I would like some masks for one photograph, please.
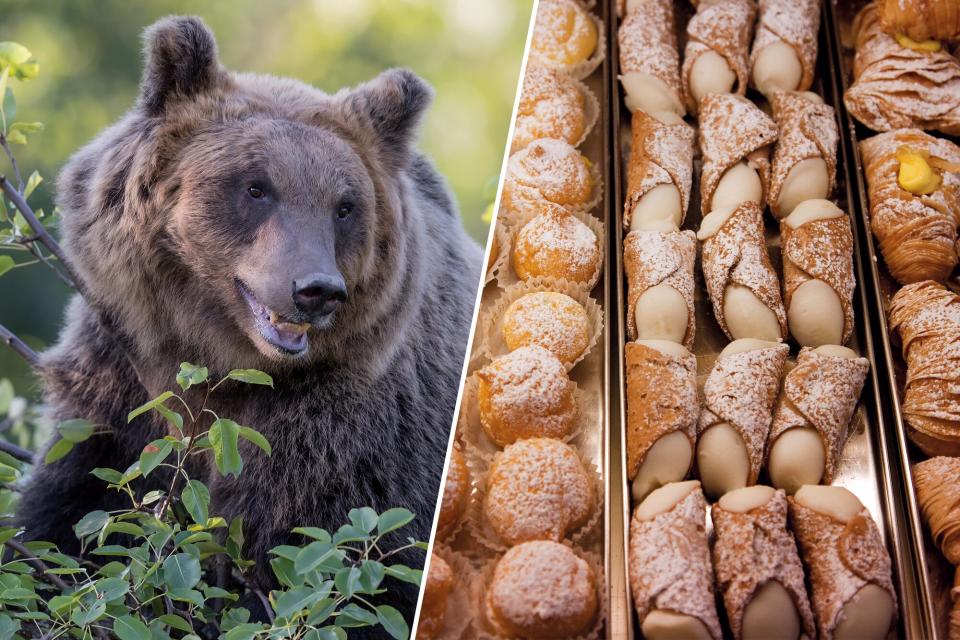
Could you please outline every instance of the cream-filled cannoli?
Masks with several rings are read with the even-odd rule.
[[[848,436],[848,427],[857,405],[861,391],[869,369],[869,361],[848,348],[836,345],[825,345],[813,349],[805,347],[800,351],[794,368],[786,375],[780,400],[770,432],[767,448],[767,470],[773,485],[792,494],[805,484],[830,484],[834,479],[842,450]]]
[[[853,296],[855,281],[853,270],[853,237],[849,217],[829,200],[809,200],[802,203],[780,223],[784,283],[784,300],[790,332],[801,346],[815,347],[827,344],[841,345],[848,340],[854,327]]]
[[[679,62],[672,0],[646,0],[627,7],[628,14],[619,27],[618,34],[620,66],[620,81],[624,89],[626,106],[633,112],[640,111],[652,114],[672,113],[683,117],[685,111],[681,98],[679,71]]]
[[[811,599],[820,639],[826,640],[881,640],[887,637],[896,622],[897,601],[891,578],[891,561],[876,525],[855,495],[841,486],[804,485],[796,494],[788,499],[790,519],[811,587]]]
[[[624,240],[624,269],[628,282],[627,305],[627,328],[630,339],[654,339],[667,340],[682,344],[689,348],[693,346],[695,331],[694,281],[694,267],[696,256],[696,236],[691,230],[681,231],[675,229],[667,231],[631,231]]]
[[[706,213],[748,201],[760,204],[765,202],[770,176],[770,150],[778,135],[776,123],[748,99],[738,94],[706,94],[701,103],[699,140],[703,158],[701,181],[701,210]]]
[[[714,566],[718,585],[722,594],[731,630],[736,640],[792,640],[815,637],[815,627],[804,581],[804,574],[794,539],[787,527],[787,500],[784,492],[762,485],[736,489],[722,496],[711,512],[716,539],[713,549]]]
[[[779,391],[781,374],[789,352],[787,344],[742,338],[731,343],[721,351],[704,385],[703,404],[698,423],[698,437],[696,449],[697,471],[707,495],[718,497],[729,491],[756,483],[763,460],[764,451],[773,415],[774,405]]]
[[[625,343],[626,403],[627,407],[626,432],[627,479],[631,482],[633,500],[640,502],[653,490],[668,483],[683,480],[692,466],[699,405],[697,386],[697,358],[680,344],[661,340],[646,340]]]
[[[818,95],[808,92],[776,92],[771,97],[773,115],[779,129],[779,138],[774,151],[769,191],[767,201],[775,218],[782,218],[791,213],[797,205],[806,200],[830,198],[835,185],[838,132],[834,110],[831,106],[824,104]]]
[[[713,211],[703,219],[697,238],[701,241],[702,267],[706,285],[717,322],[730,339],[751,338],[776,341],[787,336],[786,315],[780,293],[779,282],[770,260],[765,243],[761,209],[755,202],[745,202],[733,208],[728,207]]]
[[[686,106],[691,112],[696,113],[703,97],[710,93],[730,93],[745,94],[748,81],[749,47],[756,11],[754,0],[701,0],[697,5],[697,13],[689,20],[682,72],[682,81]]]
[[[632,117],[632,146],[627,168],[627,192],[622,220],[626,229],[654,228],[659,222],[668,222],[677,228],[682,224],[689,204],[691,188],[694,146],[694,130],[675,114],[663,115],[658,119],[638,110]]]
[[[682,638],[689,640],[721,640],[722,636],[713,589],[713,573],[704,523],[706,504],[698,481],[689,481],[668,484],[654,491],[635,509],[630,526],[629,555],[629,578],[635,606],[644,640],[668,640]]]
[[[820,0],[759,0],[759,13],[755,37],[750,57],[752,85],[764,94],[770,94],[779,90],[808,90],[813,83],[817,52],[817,36],[820,19]]]

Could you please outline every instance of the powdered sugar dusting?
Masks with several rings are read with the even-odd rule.
[[[677,46],[673,8],[673,0],[649,0],[639,9],[632,12],[620,25],[618,34],[620,65],[620,73],[625,74],[643,72],[662,81],[675,95],[677,103],[680,103],[679,55]]]
[[[773,411],[780,387],[780,376],[789,352],[788,345],[781,343],[774,346],[724,355],[717,359],[704,385],[704,405],[699,418],[698,436],[712,426],[721,422],[729,423],[739,434],[745,443],[750,463],[750,470],[747,485],[755,484],[763,461],[764,450],[773,416]]]
[[[815,429],[820,436],[825,448],[825,467],[823,483],[828,484],[833,480],[848,433],[849,424],[855,410],[869,367],[869,361],[865,358],[847,358],[825,355],[805,346],[798,355],[795,367],[786,375],[783,387],[783,400],[778,407],[771,429],[769,441],[772,445],[779,436],[790,429],[805,427]]]
[[[573,210],[581,210],[591,201],[595,187],[589,161],[573,146],[562,140],[548,138],[536,140],[512,155],[509,159],[502,197],[503,205],[517,213],[539,212],[543,202],[549,202]]]
[[[705,513],[706,505],[701,488],[696,487],[670,510],[659,514],[650,521],[639,520],[636,510],[630,524],[629,555],[630,584],[638,617],[641,622],[654,610],[665,610],[692,616],[700,620],[715,640],[721,640],[722,636],[713,590],[713,572],[705,529]]]
[[[665,124],[641,111],[635,111],[632,116],[632,147],[627,169],[627,192],[623,214],[623,228],[630,228],[633,209],[638,201],[650,190],[661,184],[673,184],[681,195],[681,209],[684,214],[689,206],[692,177],[694,137],[694,129],[684,122],[670,125]]]
[[[516,237],[513,253],[514,269],[521,280],[538,277],[555,277],[578,283],[587,283],[596,274],[600,259],[599,239],[589,227],[572,215],[558,207],[551,207],[548,211],[535,217],[525,224]]]
[[[512,303],[504,314],[502,329],[505,343],[512,350],[521,346],[536,345],[547,349],[563,362],[571,363],[581,355],[589,343],[589,325],[586,311],[580,303],[565,294],[554,292],[535,292],[523,296]]]
[[[697,103],[690,90],[690,76],[693,65],[700,56],[710,51],[715,52],[724,58],[737,77],[735,93],[742,95],[746,93],[748,81],[748,55],[750,39],[756,14],[754,0],[701,0],[697,6],[697,12],[689,21],[687,27],[687,43],[685,48],[682,72],[684,96],[688,108],[695,113],[697,109]]]
[[[568,69],[589,59],[597,47],[598,35],[596,26],[587,13],[578,3],[572,0],[542,0],[538,7],[533,36],[530,46],[530,59],[538,63],[555,66],[561,69]]]
[[[710,212],[713,195],[723,173],[739,161],[749,158],[753,167],[757,169],[766,194],[769,176],[769,146],[778,139],[778,131],[775,122],[748,99],[735,94],[720,94],[713,93],[705,95],[701,102],[699,142],[703,157],[701,184],[701,211]]]
[[[526,72],[515,122],[514,134],[511,145],[511,153],[523,148],[535,140],[542,138],[561,139],[572,145],[579,143],[587,129],[586,99],[582,92],[581,85],[572,78],[558,71],[546,67],[530,66]]]
[[[960,506],[960,458],[941,456],[937,456],[916,464],[913,468],[913,477],[919,506],[933,538],[939,548],[949,562],[954,565],[960,562],[960,523],[957,518],[957,510]]]
[[[815,638],[815,628],[804,581],[804,575],[795,540],[787,528],[787,501],[783,490],[777,490],[768,502],[761,506],[744,513],[724,510],[718,503],[713,506],[712,515],[716,537],[713,554],[717,583],[723,595],[727,615],[734,637],[741,637],[743,617],[747,605],[761,586],[772,580],[779,582],[788,592],[799,616],[803,633],[809,638]]]
[[[801,63],[803,72],[798,90],[807,90],[812,86],[817,55],[817,37],[820,19],[820,0],[759,0],[759,18],[751,55],[751,68],[755,63],[759,52],[768,45],[778,42],[783,42],[793,47]]]
[[[509,446],[494,459],[487,482],[487,490],[484,501],[484,514],[491,526],[504,541],[511,545],[532,540],[551,540],[559,542],[569,533],[586,522],[595,503],[593,482],[576,451],[562,441],[546,438],[536,438],[517,442]]]

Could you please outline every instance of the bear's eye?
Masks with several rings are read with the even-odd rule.
[[[337,214],[338,219],[344,219],[350,215],[353,210],[352,206],[348,203],[343,203],[338,207]]]
[[[246,190],[250,196],[255,199],[259,199],[263,198],[265,194],[261,188],[255,186],[251,186]]]

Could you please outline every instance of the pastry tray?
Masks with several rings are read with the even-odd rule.
[[[588,355],[570,371],[570,376],[589,403],[586,412],[595,422],[585,426],[574,442],[577,448],[600,473],[598,491],[602,493],[602,513],[590,533],[576,542],[576,546],[603,558],[602,597],[606,601],[602,608],[609,616],[613,609],[608,598],[612,584],[609,534],[613,526],[610,521],[611,515],[619,516],[619,496],[611,496],[610,469],[608,452],[610,448],[608,404],[611,366],[609,361],[613,300],[611,270],[606,262],[599,282],[589,294],[601,306],[604,326],[602,334]],[[603,221],[605,230],[609,228],[611,169],[609,154],[610,111],[604,101],[609,94],[609,54],[601,65],[582,81],[593,93],[601,105],[597,122],[578,149],[600,169],[603,192],[602,201],[588,213]],[[489,359],[484,353],[484,314],[493,308],[504,289],[495,278],[484,284],[472,340],[467,372],[468,378],[488,363]],[[450,540],[437,542],[471,559],[473,568],[478,575],[487,564],[499,555],[481,544],[469,530],[471,525],[469,519]],[[474,619],[465,631],[455,637],[467,640],[490,635],[479,631]],[[607,29],[606,3],[602,2],[590,8]],[[464,421],[457,417],[455,440],[465,445]],[[471,610],[477,613],[478,589],[471,588]],[[600,237],[604,256],[609,255],[607,237]],[[473,488],[469,510],[474,509],[477,489]],[[463,616],[465,612],[449,610],[448,617]],[[495,225],[502,225],[505,217],[501,215],[495,218]],[[486,455],[491,455],[492,451],[482,451]],[[601,630],[600,637],[609,632]],[[502,269],[511,269],[508,263]]]
[[[900,398],[906,367],[897,344],[892,343],[887,318],[888,304],[899,286],[889,273],[875,246],[869,223],[869,203],[858,142],[876,134],[843,112],[841,124],[841,145],[848,160],[845,164],[848,183],[854,196],[854,215],[864,251],[861,259],[868,283],[872,330],[877,344],[876,369],[880,379],[885,414],[888,418],[890,464],[888,468],[898,488],[898,496],[904,516],[901,531],[902,543],[912,556],[910,569],[917,600],[911,612],[914,637],[936,640],[947,637],[951,604],[950,591],[953,580],[953,569],[943,557],[923,525],[917,502],[909,466],[925,459],[925,455],[907,440]],[[852,80],[853,50],[842,46],[849,40],[850,26],[855,13],[864,3],[859,1],[840,8],[831,7],[833,31],[831,39],[837,54],[835,89],[842,96]]]
[[[920,612],[921,595],[917,591],[916,576],[922,565],[915,562],[913,551],[916,529],[904,504],[903,439],[898,436],[897,421],[884,419],[883,399],[888,394],[887,366],[877,367],[878,359],[889,355],[889,351],[877,353],[869,325],[874,318],[870,265],[873,249],[861,218],[854,223],[855,276],[858,284],[854,300],[856,320],[855,332],[848,346],[869,359],[871,368],[856,411],[834,484],[847,487],[861,500],[877,523],[891,557],[899,608],[897,638],[927,638],[925,618]],[[629,156],[630,114],[624,105],[618,77],[617,17],[611,13],[609,26],[610,93],[613,170],[609,218],[610,256],[608,263],[616,294],[611,301],[616,322],[608,327],[613,334],[610,402],[618,432],[612,436],[611,457],[616,456],[620,469],[610,474],[611,481],[616,475],[622,499],[617,516],[610,516],[610,525],[619,529],[610,536],[611,559],[622,564],[616,573],[628,576],[626,557],[627,526],[633,509],[625,474],[625,369],[624,365],[626,280],[623,273],[621,215],[626,189],[626,161]],[[832,3],[828,0],[823,3],[815,91],[837,110],[842,130],[845,126],[841,92],[837,80],[838,52]],[[698,381],[701,386],[719,351],[729,342],[714,319],[704,285],[698,249],[695,296],[697,335],[693,350],[698,362]],[[856,182],[851,176],[848,145],[839,146],[837,185],[833,199],[856,219],[859,213]],[[611,638],[639,638],[641,634],[626,582],[620,594],[626,609],[617,617],[611,605]],[[702,217],[699,206],[700,157],[695,159],[691,204],[683,228],[698,230]],[[768,249],[782,279],[778,225],[765,213]],[[693,11],[686,2],[675,1],[679,50],[685,45],[685,25]],[[799,348],[791,339],[791,362]],[[708,532],[712,537],[712,524],[708,514],[706,523]],[[718,609],[723,620],[723,605],[718,595]],[[756,102],[760,95],[749,96]]]

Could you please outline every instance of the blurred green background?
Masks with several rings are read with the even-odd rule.
[[[475,239],[485,242],[487,229],[482,213],[494,199],[533,0],[240,0],[211,2],[98,0],[62,2],[51,0],[0,0],[0,41],[13,40],[28,47],[41,65],[39,78],[26,82],[10,81],[18,99],[17,120],[43,121],[46,131],[31,136],[28,147],[13,147],[25,176],[36,169],[46,180],[30,200],[34,208],[52,209],[55,176],[70,155],[131,106],[136,98],[142,63],[140,33],[160,16],[176,13],[200,14],[216,33],[222,62],[227,68],[294,77],[330,92],[366,80],[390,66],[407,66],[425,78],[435,87],[436,99],[422,129],[420,147],[432,156],[456,193],[465,226]],[[68,292],[46,268],[39,265],[11,271],[0,279],[0,321],[38,350],[55,340]],[[18,395],[36,398],[38,384],[22,361],[6,347],[0,347],[0,378],[11,378]],[[0,173],[10,172],[5,158],[0,157]]]

